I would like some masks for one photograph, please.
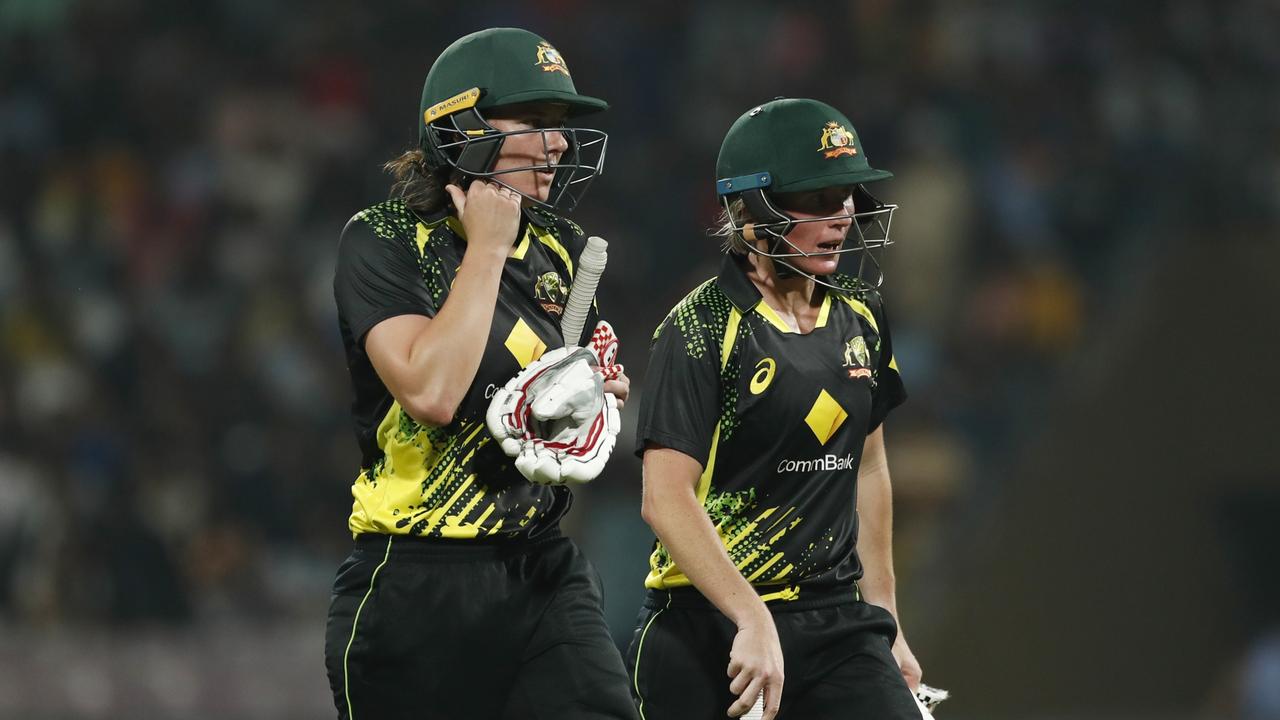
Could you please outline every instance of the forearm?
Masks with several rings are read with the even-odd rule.
[[[661,456],[655,457],[655,451],[648,451],[645,456],[645,482],[642,514],[684,575],[727,617],[740,627],[757,620],[768,618],[768,611],[763,602],[728,556],[720,537],[693,489],[697,478],[696,461],[692,466],[693,477],[686,480],[682,473],[663,464]],[[675,451],[656,451],[660,453],[670,453]]]
[[[858,480],[857,503],[859,522],[859,535],[857,543],[857,552],[863,568],[863,576],[859,583],[862,596],[867,601],[885,608],[897,618],[896,589],[892,548],[892,533],[893,517],[891,481],[879,429],[875,435],[868,439]]]
[[[659,504],[658,517],[651,525],[679,568],[706,597],[732,621],[740,626],[762,611],[767,612],[758,595],[730,559],[709,518],[694,496],[690,493],[687,498],[674,498]]]
[[[857,544],[857,551],[863,567],[863,576],[859,583],[862,596],[868,602],[884,607],[897,617],[896,598],[896,583],[893,564],[892,543],[892,504],[888,475],[887,471],[867,474],[859,479],[859,538]]]
[[[485,348],[494,312],[505,256],[469,247],[457,272],[448,297],[436,315],[415,337],[406,360],[408,376],[417,381],[408,389],[409,401],[414,407],[425,408],[426,421],[441,425],[449,422],[476,376]]]
[[[862,596],[866,602],[885,608],[892,614],[897,624],[897,633],[893,648],[893,653],[909,687],[914,691],[919,687],[922,671],[918,662],[908,646],[896,604],[896,586],[892,548],[892,488],[883,439],[883,429],[879,428],[867,438],[858,477],[857,500],[859,527],[857,551],[863,567],[863,576],[859,583]]]

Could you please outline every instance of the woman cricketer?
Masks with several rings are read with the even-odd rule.
[[[356,214],[343,232],[334,282],[339,322],[354,390],[353,419],[362,456],[349,523],[356,547],[337,573],[326,632],[326,666],[339,717],[354,720],[489,718],[635,718],[625,667],[606,629],[598,576],[576,546],[558,530],[573,497],[567,486],[534,484],[517,472],[486,429],[485,413],[495,392],[549,349],[565,346],[559,322],[585,238],[581,229],[562,215],[575,205],[603,159],[605,134],[565,124],[608,105],[577,92],[564,59],[547,41],[523,29],[495,28],[468,35],[445,49],[427,74],[419,110],[420,146],[387,164],[398,180],[393,198]],[[621,401],[630,382],[623,375],[603,386]]]
[[[718,157],[716,189],[724,207],[722,232],[726,251],[717,276],[697,287],[670,312],[655,334],[637,433],[644,474],[643,515],[657,536],[646,584],[646,598],[627,657],[636,701],[643,718],[708,720],[745,714],[763,694],[764,718],[920,718],[910,690],[922,675],[897,621],[891,549],[891,491],[884,444],[884,417],[905,399],[870,247],[886,244],[893,207],[878,203],[864,186],[892,175],[870,166],[850,120],[829,105],[808,99],[778,99],[747,111],[730,127]],[[841,252],[858,251],[863,261],[856,276],[836,271]]]

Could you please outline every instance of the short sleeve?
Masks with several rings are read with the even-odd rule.
[[[646,446],[650,442],[686,453],[705,467],[715,429],[719,404],[719,339],[714,336],[713,324],[701,321],[698,307],[677,307],[659,328],[655,335],[645,382],[641,395],[636,454],[642,456]]]
[[[868,304],[876,320],[879,332],[879,345],[875,371],[876,382],[873,389],[872,406],[867,433],[871,434],[883,423],[890,411],[906,401],[907,395],[894,354],[889,320],[885,311],[883,300],[877,293],[868,299]]]
[[[418,260],[409,244],[392,236],[379,235],[364,221],[353,219],[344,230],[339,247],[334,283],[334,292],[340,321],[354,342],[362,348],[364,335],[382,320],[399,315],[416,314],[433,317],[437,309],[423,280]]]

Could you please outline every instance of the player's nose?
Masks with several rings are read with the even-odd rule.
[[[558,157],[566,151],[569,147],[567,139],[564,132],[559,131],[545,133],[548,153],[556,157]]]

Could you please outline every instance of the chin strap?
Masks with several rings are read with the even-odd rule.
[[[767,257],[774,261],[774,270],[777,277],[785,279],[805,274],[789,264],[782,261],[776,257],[783,248],[785,241],[782,237],[769,230],[763,231],[771,235],[768,239],[770,243],[769,253],[762,253],[756,250],[754,246],[757,241],[761,239],[755,232],[756,223],[745,223],[741,230],[743,237],[747,242],[751,251],[763,257]]]
[[[744,238],[753,251],[757,241],[764,239],[769,241],[769,252],[760,254],[769,257],[776,256],[783,253],[787,243],[785,237],[794,227],[795,219],[774,205],[769,199],[763,188],[750,188],[741,193],[742,200],[749,215],[756,218],[764,218],[765,222],[744,224],[741,231]],[[780,262],[775,258],[775,274],[784,279],[805,275],[788,263]]]

